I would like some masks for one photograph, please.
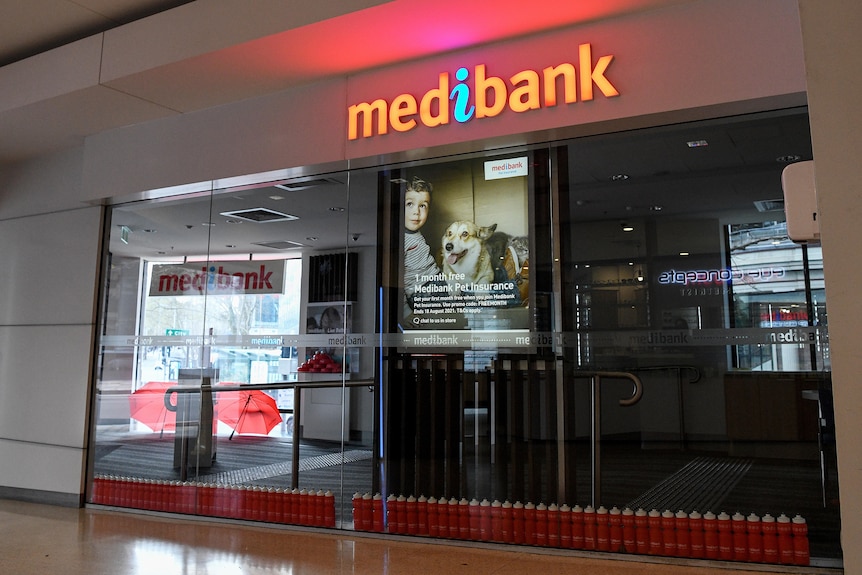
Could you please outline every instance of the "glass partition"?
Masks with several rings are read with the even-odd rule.
[[[91,503],[377,532],[591,550],[779,563],[840,561],[826,308],[819,246],[788,241],[780,198],[781,151],[791,145],[803,159],[811,156],[805,113],[797,111],[637,131],[301,177],[250,176],[245,183],[163,201],[116,206],[112,211],[98,371]],[[719,532],[717,522],[758,533],[762,542],[741,552],[696,543]],[[798,534],[799,554],[782,556],[771,527]],[[649,518],[675,542],[659,549],[649,531]]]
[[[374,272],[374,210],[350,209],[347,173],[307,178],[292,178],[206,192],[157,202],[144,202],[114,207],[111,218],[97,388],[92,501],[147,509],[333,527],[344,522],[343,489],[370,490],[371,449],[371,406],[372,365],[370,352],[348,347],[345,336],[373,316],[373,290],[359,294],[360,262]],[[366,467],[365,473],[344,475],[347,463]],[[287,499],[304,502],[295,509],[284,508]]]

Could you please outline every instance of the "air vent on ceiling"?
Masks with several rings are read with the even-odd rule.
[[[274,186],[280,189],[291,192],[307,189],[308,188],[326,185],[342,184],[342,182],[338,180],[327,178],[308,178],[306,179],[294,180],[277,184]]]
[[[292,215],[283,213],[266,208],[250,208],[252,209],[239,210],[226,212],[222,212],[221,215],[240,219],[251,222],[262,223],[296,220],[299,217]]]
[[[784,199],[776,199],[774,200],[760,200],[754,202],[755,206],[759,212],[780,211],[784,210]]]
[[[253,246],[254,245],[280,250],[297,249],[304,246],[304,244],[287,240],[277,240],[275,241],[253,242]]]

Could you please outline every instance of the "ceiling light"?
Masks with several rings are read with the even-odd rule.
[[[783,197],[778,199],[768,200],[762,200],[754,201],[754,204],[758,212],[783,211],[785,206]]]
[[[698,139],[700,140],[694,140],[686,142],[686,143],[689,148],[693,148],[702,147],[708,146],[708,141],[703,139]]]
[[[314,236],[313,236],[306,237],[306,240],[311,241],[317,241],[318,239],[319,238]]]
[[[262,208],[254,208],[225,212],[221,212],[220,215],[257,223],[280,222],[300,219],[296,216],[292,215],[261,207]]]
[[[611,176],[611,181],[623,181],[628,180],[630,176],[627,174],[619,173],[621,174],[616,174]]]
[[[679,252],[679,256],[688,256],[690,255],[689,252],[681,251],[683,252]]]
[[[327,185],[331,185],[335,184],[339,185],[343,183],[339,180],[331,178],[325,178],[308,177],[296,179],[288,182],[282,182],[273,186],[275,187],[288,192],[294,192],[317,186]]]
[[[241,220],[237,219],[229,219],[225,220],[225,223],[230,224],[241,224],[242,222]]]
[[[297,249],[305,246],[302,243],[289,240],[273,240],[275,241],[252,242],[253,245],[261,246],[280,250]]]
[[[623,222],[625,223],[621,223],[621,228],[623,232],[631,232],[635,229],[634,228],[631,224],[627,223]]]
[[[330,207],[329,210],[333,212],[344,212],[345,210],[345,208],[336,206],[334,207]]]
[[[212,222],[202,222],[201,226],[202,225],[206,227],[214,227],[216,224]]]
[[[269,199],[276,201],[283,200],[284,198],[284,196],[276,195],[273,195],[269,196]]]

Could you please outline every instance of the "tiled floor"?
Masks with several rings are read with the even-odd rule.
[[[351,532],[312,532],[127,513],[95,508],[76,509],[5,500],[0,500],[0,574],[126,575],[261,574],[306,575],[397,575],[470,574],[521,575],[525,573],[595,575],[720,575],[754,573],[750,566],[724,563],[691,565],[680,562],[649,562],[602,558],[598,556],[532,552],[507,547],[473,547],[358,536]],[[840,573],[823,569],[762,566],[767,571],[789,573]]]

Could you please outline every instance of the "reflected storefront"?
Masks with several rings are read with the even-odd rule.
[[[258,521],[611,552],[796,564],[841,559],[825,296],[819,246],[794,243],[787,238],[778,158],[811,159],[806,110],[797,110],[670,126],[278,180],[249,177],[246,186],[114,207],[110,213],[93,441],[91,503]]]

